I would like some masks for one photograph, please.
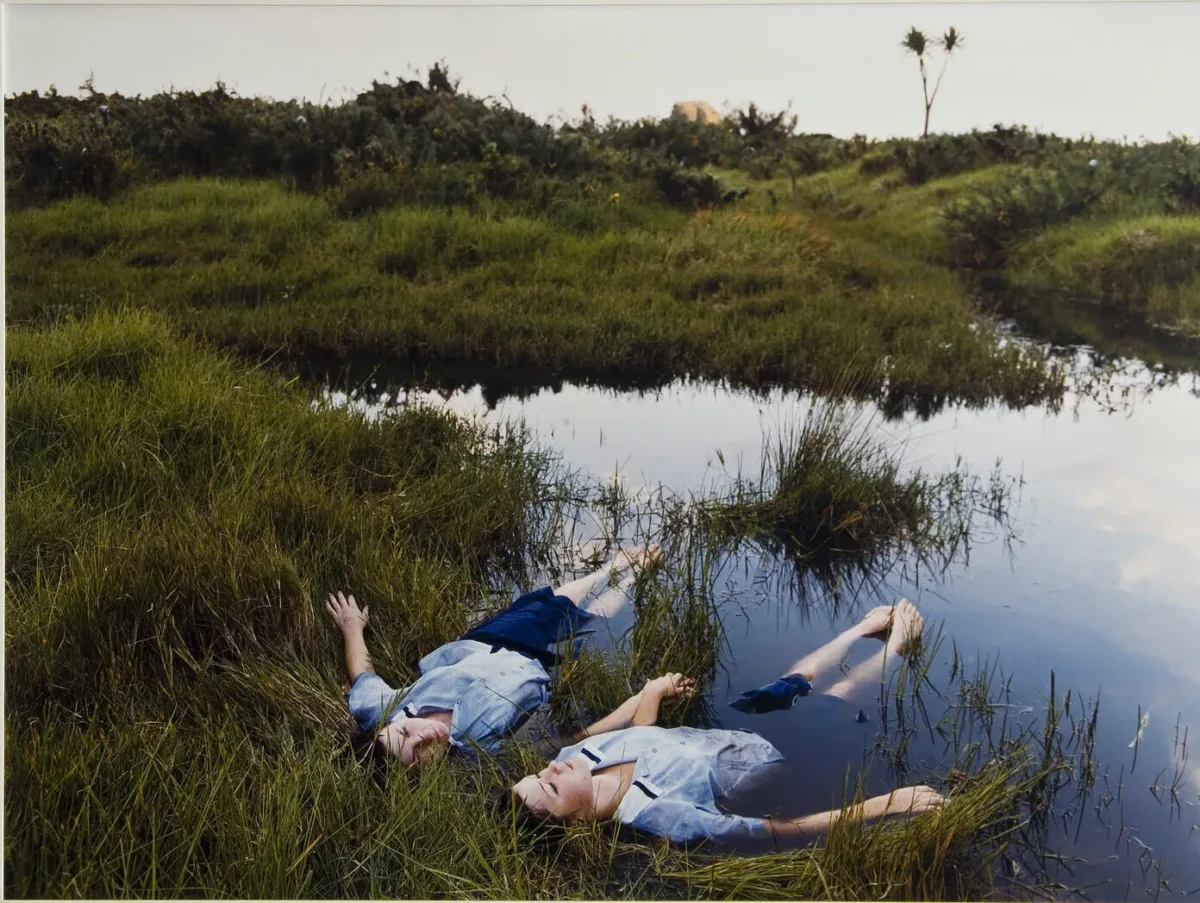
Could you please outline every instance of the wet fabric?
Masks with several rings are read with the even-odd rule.
[[[894,787],[893,778],[886,767],[876,767],[874,747],[877,733],[881,730],[879,705],[851,702],[824,693],[815,693],[801,699],[789,709],[768,715],[752,715],[789,763],[791,775],[757,786],[748,782],[721,803],[726,810],[740,814],[789,817],[839,808],[847,798],[852,798],[862,777],[864,794],[869,796],[884,792]]]
[[[478,624],[464,635],[464,639],[488,643],[516,651],[536,659],[548,669],[558,663],[554,649],[561,643],[589,632],[588,624],[596,617],[580,608],[567,597],[555,594],[549,585],[521,596],[506,609]]]
[[[564,762],[579,757],[591,771],[635,761],[634,781],[619,805],[615,818],[631,827],[682,843],[708,839],[734,840],[772,837],[770,829],[763,819],[727,814],[718,807],[718,801],[734,793],[743,783],[784,760],[781,753],[763,737],[748,731],[683,728],[635,727],[595,736],[561,751],[555,761]]]
[[[730,703],[732,707],[747,713],[761,714],[789,708],[795,704],[801,696],[807,696],[811,691],[811,685],[807,679],[797,673],[780,678],[758,689],[743,692],[742,697]]]

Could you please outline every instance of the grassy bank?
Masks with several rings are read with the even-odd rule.
[[[917,261],[898,259],[834,239],[797,212],[717,211],[692,215],[614,198],[588,202],[598,218],[584,227],[552,212],[536,216],[483,211],[398,207],[363,218],[340,218],[326,200],[289,193],[275,184],[182,180],[133,190],[110,202],[78,199],[10,215],[8,224],[9,322],[39,323],[129,305],[160,311],[189,332],[255,356],[366,358],[417,374],[454,367],[486,372],[535,374],[541,379],[664,381],[686,375],[757,385],[775,383],[820,388],[851,367],[863,376],[855,391],[900,404],[946,397],[978,402],[999,397],[1016,405],[1052,398],[1061,390],[1061,376],[1035,351],[998,343],[991,327],[979,321],[955,276]]]
[[[885,254],[961,271],[978,271],[1024,295],[1086,298],[1137,324],[1148,324],[1198,336],[1196,273],[1200,225],[1192,172],[1200,170],[1196,147],[1183,142],[1141,146],[1104,145],[1062,153],[1037,165],[1003,162],[913,184],[895,167],[881,171],[864,159],[789,183],[778,178],[755,191],[760,209],[798,208],[811,212],[831,235],[867,254]],[[1037,317],[1023,324],[1039,337]]]
[[[1189,334],[1200,335],[1200,217],[1169,217],[1158,215],[1087,224],[1071,224],[1038,236],[1015,255],[1010,268],[1012,281],[1019,287],[1036,291],[1059,290],[1084,298],[1093,299],[1138,318],[1169,325]]]

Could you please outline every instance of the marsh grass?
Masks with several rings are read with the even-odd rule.
[[[174,681],[176,669],[209,659],[238,663],[261,653],[311,655],[326,644],[315,615],[322,592],[344,584],[373,599],[425,599],[384,614],[388,644],[410,669],[415,651],[450,638],[467,623],[466,601],[525,565],[520,549],[535,541],[550,460],[527,450],[527,437],[482,433],[442,412],[422,408],[383,423],[319,408],[272,375],[254,371],[176,337],[157,314],[125,311],[42,331],[11,330],[8,337],[6,570],[10,653],[27,679],[10,681],[9,703],[59,697],[81,706],[128,680]]]
[[[251,356],[292,360],[372,358],[419,376],[457,368],[486,373],[537,373],[542,380],[665,380],[688,376],[727,380],[736,384],[817,387],[852,365],[863,372],[859,396],[891,394],[901,408],[927,398],[979,402],[998,397],[1019,405],[1057,397],[1062,379],[1038,351],[999,343],[952,275],[920,263],[830,238],[797,211],[723,210],[687,214],[630,200],[593,202],[609,217],[595,230],[581,231],[545,215],[506,209],[479,210],[398,206],[355,219],[340,218],[324,198],[293,194],[273,183],[183,179],[134,189],[108,202],[81,198],[10,214],[7,231],[9,321],[36,324],[130,306],[160,311],[188,333]]]
[[[863,264],[889,257],[911,268],[924,263],[932,278],[946,278],[953,268],[983,269],[1008,276],[1016,288],[1054,296],[1085,296],[1127,314],[1131,320],[1195,333],[1195,206],[1184,200],[1195,183],[1196,147],[1183,140],[1159,145],[1100,145],[1059,150],[1038,161],[1004,159],[914,185],[891,168],[879,171],[855,161],[804,177],[789,187],[778,179],[757,185],[750,201],[761,210],[803,209],[815,217],[815,225],[845,248],[855,270],[870,270]],[[882,281],[895,285],[894,275]]]
[[[722,552],[703,531],[677,532],[694,515],[670,506],[642,520],[619,491],[589,494],[567,481],[517,428],[490,431],[442,412],[418,407],[373,420],[318,402],[272,375],[180,337],[157,313],[125,310],[47,327],[9,329],[8,355],[6,610],[7,625],[5,891],[11,897],[147,896],[575,898],[807,893],[849,898],[897,887],[912,896],[977,892],[986,868],[943,884],[944,865],[1013,813],[1021,783],[1014,765],[996,763],[943,814],[878,832],[837,831],[817,850],[751,860],[725,855],[714,861],[599,826],[569,829],[561,844],[540,845],[487,806],[489,791],[537,764],[523,747],[492,761],[452,760],[414,775],[360,761],[351,748],[339,640],[318,615],[323,592],[345,586],[373,607],[368,635],[377,668],[398,685],[410,677],[419,654],[448,639],[530,576],[531,561],[549,569],[571,499],[604,506],[615,531],[664,528],[665,566],[646,572],[633,589],[638,616],[627,644],[608,656],[570,657],[556,676],[556,695],[599,714],[662,669],[712,677],[721,652],[721,621],[713,587]],[[703,721],[702,705],[666,709],[666,724]]]
[[[758,479],[737,478],[727,493],[696,503],[697,522],[719,542],[756,541],[772,553],[791,561],[800,577],[796,585],[801,595],[834,593],[855,577],[868,578],[903,560],[936,573],[968,553],[973,536],[978,540],[984,521],[1006,543],[1016,536],[1009,511],[1019,479],[1004,474],[999,465],[986,479],[959,465],[936,476],[905,466],[903,443],[880,436],[878,418],[844,402],[814,400],[802,418],[782,424],[767,440]]]

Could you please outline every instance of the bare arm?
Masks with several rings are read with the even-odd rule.
[[[374,671],[364,637],[364,629],[369,617],[369,605],[360,610],[353,596],[345,596],[340,590],[336,595],[331,593],[324,606],[343,634],[346,667],[349,678],[352,683],[363,673]]]
[[[683,696],[692,696],[695,692],[695,682],[679,673],[671,673],[648,681],[642,692],[640,701],[632,718],[632,726],[651,726],[657,723],[660,705],[663,700]]]
[[[814,841],[826,833],[842,818],[860,819],[864,824],[872,824],[886,817],[901,815],[917,815],[942,805],[945,799],[930,787],[922,785],[902,788],[891,793],[874,797],[842,810],[832,810],[795,819],[763,819],[777,838],[792,841]]]
[[[591,736],[623,729],[630,726],[648,726],[656,723],[660,705],[663,699],[692,694],[695,690],[694,682],[677,673],[667,675],[648,681],[643,690],[629,698],[611,713],[573,735],[566,745],[573,745]]]
[[[584,728],[570,737],[566,745],[572,745],[592,736],[623,729],[629,726],[641,700],[643,694],[639,692],[630,697],[615,710],[594,723]]]

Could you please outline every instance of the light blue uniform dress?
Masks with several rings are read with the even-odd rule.
[[[773,835],[765,820],[722,813],[715,804],[752,779],[761,778],[770,767],[784,762],[783,756],[771,743],[755,733],[731,730],[706,730],[690,728],[634,727],[595,736],[562,750],[556,758],[559,763],[582,756],[591,771],[635,761],[634,780],[618,808],[615,818],[624,824],[681,843],[709,839],[734,840],[769,839]]]
[[[548,700],[550,676],[541,663],[525,655],[473,640],[460,640],[442,646],[419,661],[420,678],[405,692],[395,690],[374,672],[361,673],[348,692],[348,707],[361,730],[373,730],[386,717],[388,723],[400,717],[418,717],[430,712],[451,711],[450,743],[455,747],[494,752],[526,715]]]

